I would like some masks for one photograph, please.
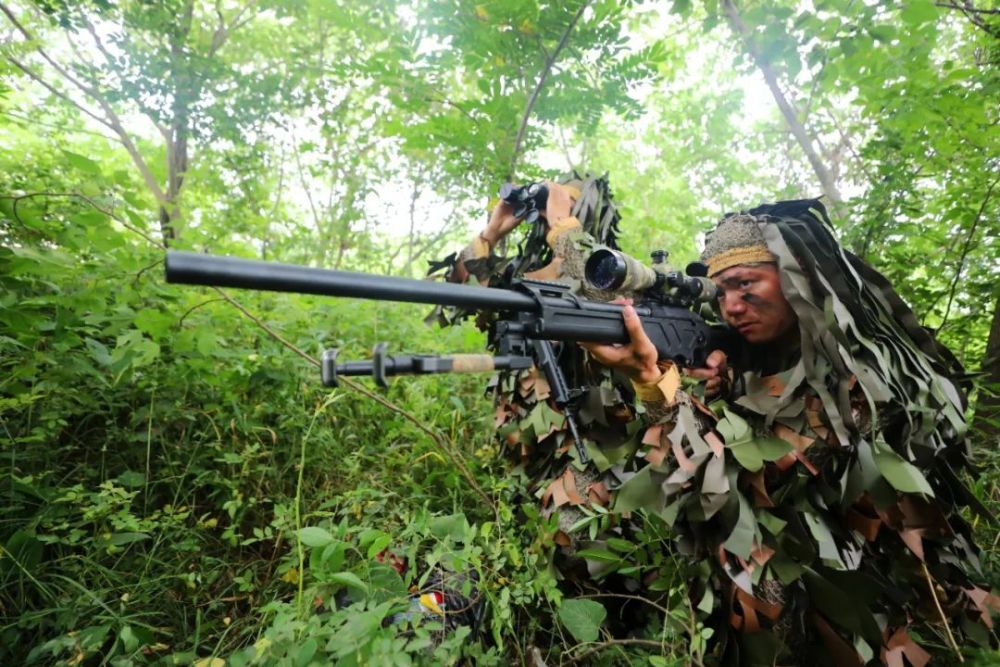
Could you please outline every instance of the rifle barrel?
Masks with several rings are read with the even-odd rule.
[[[378,300],[433,304],[485,310],[533,312],[540,308],[531,296],[510,290],[374,275],[349,271],[324,269],[265,261],[169,250],[165,260],[167,282],[187,284],[345,297],[355,297]]]

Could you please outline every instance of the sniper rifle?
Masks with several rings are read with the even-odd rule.
[[[340,376],[372,375],[382,387],[391,375],[526,369],[534,365],[546,374],[554,402],[565,414],[581,463],[589,460],[576,426],[576,405],[588,389],[569,387],[558,364],[552,341],[625,344],[629,341],[622,317],[622,305],[580,298],[562,283],[523,279],[515,280],[509,289],[462,285],[170,250],[165,261],[167,282],[174,283],[441,305],[496,313],[489,335],[489,346],[495,355],[386,355],[384,342],[376,346],[373,360],[338,362],[338,350],[325,350],[322,356],[321,373],[323,385],[336,387]],[[635,309],[661,360],[670,360],[681,366],[701,366],[708,352],[721,346],[725,332],[709,325],[691,308],[715,296],[710,281],[652,269],[617,251],[603,249],[594,253],[587,263],[588,278],[599,287],[643,288]],[[654,257],[665,260],[665,253]]]

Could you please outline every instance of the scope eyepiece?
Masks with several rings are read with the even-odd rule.
[[[719,289],[710,279],[703,277],[690,275],[686,276],[679,272],[675,271],[667,274],[667,284],[697,302],[711,302],[718,298]]]

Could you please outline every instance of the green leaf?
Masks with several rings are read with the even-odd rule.
[[[196,335],[196,348],[199,353],[204,356],[210,356],[217,348],[217,337],[215,333],[209,329],[205,328],[198,331]]]
[[[325,529],[317,527],[309,527],[299,530],[299,538],[301,542],[307,546],[314,548],[325,546],[334,542],[334,537]]]
[[[579,642],[593,642],[598,638],[600,626],[607,614],[606,609],[599,603],[593,600],[577,599],[563,600],[558,612],[559,619],[572,636]]]
[[[701,611],[707,615],[711,613],[714,607],[715,596],[712,591],[711,587],[706,587],[705,592],[701,600],[697,605],[697,609]]]
[[[347,546],[344,542],[333,542],[326,545],[320,553],[319,560],[320,565],[328,570],[338,570],[343,564]]]
[[[611,563],[617,563],[622,562],[621,556],[606,550],[596,549],[584,549],[577,552],[576,555],[583,558],[596,561]]]
[[[648,465],[624,483],[618,491],[615,499],[614,510],[619,513],[630,511],[641,508],[647,509],[654,512],[659,512],[662,508],[665,500],[661,485],[654,481],[652,467]]]
[[[388,547],[392,539],[390,535],[386,534],[380,536],[371,542],[367,550],[367,558],[372,559],[378,554]]]
[[[874,458],[876,466],[888,482],[898,491],[909,493],[921,493],[930,496],[934,495],[933,491],[923,474],[914,466],[903,459],[886,445],[874,447]]]
[[[754,439],[763,460],[768,461],[775,461],[782,458],[793,450],[792,444],[776,436],[765,436]]]
[[[155,309],[149,308],[139,311],[136,315],[134,321],[136,328],[146,333],[155,340],[163,336],[169,332],[173,326],[174,320],[172,316]]]
[[[763,466],[763,457],[756,443],[751,440],[736,443],[728,446],[728,448],[741,466],[746,469],[752,472],[758,472]]]
[[[441,540],[450,537],[456,540],[463,540],[469,525],[464,513],[457,513],[457,514],[433,517],[429,523],[430,533]]]
[[[88,210],[72,215],[71,221],[83,227],[95,227],[100,228],[106,225],[108,219],[107,215],[98,211]]]
[[[43,553],[43,545],[32,535],[24,531],[16,531],[8,540],[0,557],[0,572],[15,569],[30,572],[41,562]],[[18,565],[14,566],[10,559],[17,561]]]
[[[79,154],[63,149],[62,151],[68,163],[77,170],[93,175],[101,175],[101,171],[99,165],[91,159]]]
[[[830,561],[841,563],[840,555],[832,534],[830,530],[821,517],[810,512],[802,512],[800,515],[804,518],[806,523],[818,545],[820,558]]]
[[[123,625],[118,633],[126,652],[131,653],[135,651],[139,646],[139,641],[130,625]]]
[[[747,558],[752,548],[754,539],[757,533],[755,517],[752,508],[741,493],[736,493],[739,504],[739,514],[732,531],[723,545],[729,552],[742,558]]]
[[[118,336],[116,347],[112,355],[114,372],[120,372],[130,365],[136,368],[147,365],[156,359],[160,353],[160,346],[152,340],[144,337],[139,330],[130,330],[125,334]]]
[[[758,523],[764,527],[775,536],[779,535],[788,523],[786,521],[775,516],[769,512],[762,510],[757,518]]]
[[[119,546],[148,539],[150,537],[148,534],[139,532],[125,532],[121,533],[116,533],[111,536],[109,542],[113,545]]]
[[[670,11],[674,14],[683,15],[688,15],[691,10],[691,0],[674,0]]]
[[[723,438],[727,446],[739,445],[752,440],[753,434],[749,424],[746,420],[723,406],[724,418],[720,420],[716,426],[717,430]]]
[[[914,26],[924,23],[931,22],[937,20],[940,11],[931,0],[909,0],[902,5],[900,16],[904,23]]]
[[[92,357],[102,366],[110,366],[113,362],[112,356],[105,345],[91,338],[87,338],[84,342],[90,352]]]
[[[316,639],[310,638],[304,641],[297,652],[296,663],[298,667],[306,667],[310,662],[316,653],[318,646]]]
[[[373,594],[381,594],[381,598],[400,600],[407,598],[409,594],[407,587],[401,576],[392,566],[381,563],[374,563],[370,569],[368,575],[369,586]]]
[[[329,580],[333,582],[361,592],[367,595],[368,587],[356,574],[348,571],[335,573],[330,575]]]
[[[606,540],[607,545],[612,549],[624,553],[628,553],[634,549],[636,545],[624,539],[611,537]]]
[[[80,630],[77,636],[77,640],[80,646],[85,649],[96,650],[101,646],[112,629],[111,624],[96,626],[89,626]],[[132,634],[136,634],[133,629]]]

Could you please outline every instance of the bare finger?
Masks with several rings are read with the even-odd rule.
[[[713,350],[707,357],[705,361],[705,367],[715,369],[724,369],[727,365],[727,355],[721,350]]]

